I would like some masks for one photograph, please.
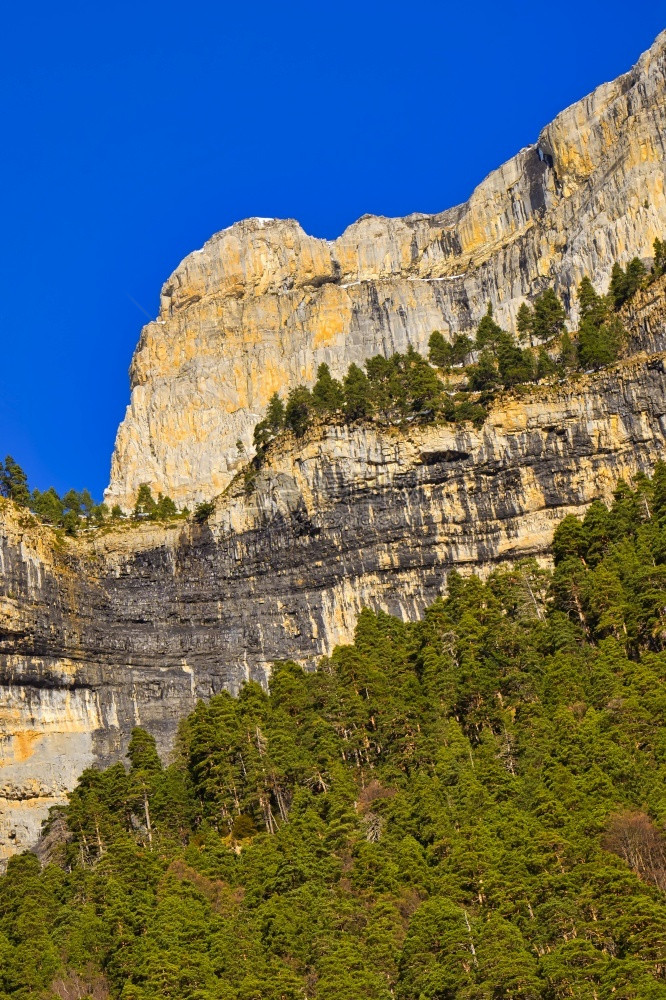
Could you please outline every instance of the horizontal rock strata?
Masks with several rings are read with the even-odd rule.
[[[594,497],[609,498],[618,480],[648,471],[663,453],[666,422],[666,355],[643,355],[565,386],[534,387],[526,397],[508,396],[496,404],[483,428],[412,425],[408,430],[372,425],[315,427],[303,441],[285,438],[273,449],[248,494],[240,479],[232,485],[207,524],[176,522],[167,528],[145,524],[64,542],[6,503],[0,514],[0,663],[2,754],[0,762],[0,851],[6,853],[33,842],[49,805],[61,800],[84,766],[114,760],[123,752],[131,727],[139,722],[154,732],[166,753],[179,720],[197,700],[224,688],[235,691],[248,676],[264,683],[273,660],[292,656],[307,664],[351,636],[358,612],[365,604],[412,618],[443,591],[450,567],[484,572],[500,561],[545,553],[555,524],[568,512],[581,512]]]

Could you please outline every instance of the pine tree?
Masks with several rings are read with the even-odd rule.
[[[640,258],[634,257],[629,262],[626,269],[626,292],[627,298],[631,298],[642,284],[645,276],[647,272],[645,266]]]
[[[313,402],[315,410],[319,413],[333,413],[342,408],[344,401],[344,393],[341,383],[337,380],[332,378],[328,365],[323,363],[318,366],[317,379],[312,391]]]
[[[294,388],[290,391],[285,412],[285,427],[293,432],[296,437],[302,437],[310,425],[313,409],[313,402],[312,395],[306,387],[301,385]]]
[[[78,518],[82,515],[82,497],[80,493],[73,489],[70,489],[63,495],[62,500],[65,510],[69,511]]]
[[[532,309],[524,302],[520,306],[517,314],[516,323],[516,327],[519,341],[524,344],[531,346],[534,327],[534,314]]]
[[[657,518],[662,525],[666,526],[666,462],[659,460],[655,466],[652,482],[652,490],[653,496],[652,505],[654,513]]]
[[[549,377],[557,372],[557,366],[556,364],[545,349],[541,348],[538,354],[537,361],[536,376],[537,380]]]
[[[64,505],[54,488],[50,487],[49,489],[41,493],[37,489],[33,490],[30,506],[32,510],[40,520],[48,524],[57,525],[61,525],[64,512]]]
[[[498,373],[494,357],[490,351],[484,350],[481,354],[476,364],[470,367],[468,371],[468,383],[470,388],[474,391],[482,391],[491,389],[497,385],[498,379]]]
[[[613,303],[614,309],[618,310],[626,300],[627,296],[627,289],[626,275],[623,269],[618,262],[615,262],[612,268],[609,289],[609,294]]]
[[[583,369],[596,369],[612,362],[617,356],[615,346],[607,339],[605,328],[597,325],[588,317],[582,321],[578,334],[578,360]]]
[[[510,334],[503,334],[499,339],[497,346],[497,358],[500,380],[505,388],[533,380],[535,373],[534,360],[531,352],[527,349],[523,350],[516,346]]]
[[[11,455],[7,455],[4,464],[0,461],[0,495],[10,499],[19,506],[30,506],[30,493],[26,474],[19,464],[15,462]]]
[[[601,321],[605,316],[605,307],[602,298],[596,292],[589,278],[585,275],[579,284],[577,293],[579,302],[581,321],[591,316],[595,321]]]
[[[201,524],[205,523],[213,514],[216,508],[214,501],[201,501],[195,508],[193,516],[196,523]]]
[[[478,350],[482,350],[485,348],[496,348],[502,336],[505,335],[501,327],[496,323],[492,317],[492,311],[489,303],[487,314],[486,312],[479,324],[477,331],[475,345]]]
[[[255,449],[259,455],[264,452],[270,442],[285,426],[285,407],[277,391],[270,398],[267,410],[266,417],[255,426],[253,434],[253,441]]]
[[[344,412],[347,420],[355,420],[370,416],[372,412],[371,387],[368,377],[357,365],[352,363],[349,368],[343,382],[344,390]]]
[[[533,308],[532,335],[536,341],[546,341],[558,336],[564,331],[564,324],[566,316],[562,303],[553,289],[549,287],[536,297]]]
[[[161,775],[162,767],[157,751],[154,737],[142,728],[137,727],[132,730],[127,752],[127,756],[131,764],[128,780],[128,791],[132,805],[139,804],[142,809],[148,842],[152,848],[153,836],[149,798],[155,787],[156,779]]]
[[[443,368],[448,368],[452,362],[453,354],[451,345],[445,341],[444,337],[440,331],[433,331],[429,339],[428,345],[429,351],[428,356],[430,361],[438,367]]]
[[[580,283],[578,290],[581,320],[578,333],[577,353],[579,365],[585,369],[597,369],[618,359],[625,337],[625,332],[618,318],[609,314],[607,300],[597,294],[588,278],[584,277]]]
[[[95,507],[95,503],[88,489],[84,488],[79,495],[80,499],[80,506],[81,512],[86,519],[91,519]]]
[[[432,416],[437,410],[442,391],[442,385],[436,374],[429,363],[417,352],[410,346],[405,357],[405,383],[411,412],[416,413],[428,412]]]
[[[616,261],[612,268],[609,292],[615,311],[619,310],[635,293],[641,285],[646,274],[646,267],[639,258],[635,257],[627,264],[626,272]]]
[[[468,336],[459,334],[455,337],[451,347],[451,364],[456,365],[462,365],[466,363],[474,349],[474,343]]]
[[[174,502],[168,495],[165,495],[159,492],[153,516],[158,520],[168,520],[177,516],[178,511]]]
[[[149,485],[144,483],[139,486],[139,488],[133,514],[135,520],[149,518],[153,518],[156,511],[156,503],[154,499]]]
[[[266,422],[270,430],[273,434],[277,434],[285,425],[285,406],[277,392],[270,397],[266,415]]]
[[[564,331],[560,340],[560,347],[558,360],[560,367],[566,371],[576,367],[577,361],[577,352],[574,344],[568,331]]]

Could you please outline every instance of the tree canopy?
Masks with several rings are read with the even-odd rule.
[[[87,996],[142,1000],[297,1000],[391,1000],[567,1000],[571,997],[661,998],[666,990],[666,740],[666,465],[658,465],[653,478],[618,485],[612,505],[592,504],[584,518],[566,517],[554,533],[552,573],[529,560],[494,573],[486,580],[449,573],[446,593],[414,624],[366,610],[359,615],[354,644],[338,648],[311,673],[290,662],[276,664],[267,690],[248,682],[235,699],[225,692],[203,703],[182,723],[173,760],[164,766],[147,731],[134,729],[126,763],[84,772],[65,809],[51,813],[52,859],[42,871],[32,855],[13,857],[0,884],[0,997],[36,1000]]]

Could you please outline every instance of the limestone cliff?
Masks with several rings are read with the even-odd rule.
[[[167,527],[141,525],[64,541],[6,503],[0,511],[0,715],[0,856],[34,842],[49,805],[62,800],[84,766],[115,759],[123,752],[131,727],[140,722],[156,734],[161,749],[167,752],[179,718],[199,699],[225,688],[235,691],[248,676],[264,682],[273,660],[292,656],[306,663],[351,637],[358,611],[366,604],[411,618],[442,592],[450,567],[484,572],[498,561],[545,553],[555,524],[566,512],[581,512],[594,497],[608,498],[618,480],[650,469],[663,452],[666,426],[666,354],[641,354],[615,367],[565,385],[535,387],[525,398],[509,395],[496,404],[483,428],[414,425],[407,431],[373,425],[317,427],[302,441],[286,438],[273,449],[249,494],[238,477],[207,524],[178,521]]]
[[[576,316],[571,290],[585,273],[604,291],[613,261],[650,255],[653,239],[666,233],[664,178],[666,122],[666,31],[630,72],[562,112],[530,145],[483,181],[465,204],[433,216],[413,215],[400,220],[365,216],[332,242],[307,236],[295,221],[249,219],[219,233],[183,261],[163,287],[159,318],[145,326],[131,366],[131,402],[117,436],[107,500],[130,508],[142,481],[171,495],[181,506],[221,493],[252,449],[252,431],[272,393],[299,382],[313,382],[318,363],[326,361],[337,376],[353,361],[413,346],[423,352],[434,328],[450,334],[472,330],[490,301],[500,322],[511,326],[520,303],[553,282]]]
[[[290,656],[307,663],[351,636],[358,610],[366,603],[411,618],[443,591],[451,567],[485,572],[499,561],[546,554],[553,527],[565,513],[581,511],[595,497],[608,498],[619,478],[649,471],[663,453],[666,424],[666,304],[666,277],[637,294],[625,311],[630,356],[612,369],[498,398],[483,427],[412,424],[407,430],[371,424],[315,426],[301,442],[284,436],[271,450],[250,491],[233,475],[250,453],[251,430],[273,390],[311,379],[322,360],[339,375],[353,359],[424,345],[435,327],[451,333],[472,328],[490,298],[501,321],[509,324],[521,300],[554,279],[564,296],[585,271],[603,286],[614,259],[648,254],[655,235],[666,236],[664,169],[666,33],[629,73],[561,114],[530,147],[484,181],[466,204],[437,216],[391,220],[365,217],[332,243],[307,237],[296,223],[249,219],[218,235],[179,267],[164,287],[160,319],[144,328],[132,367],[132,401],[118,436],[108,500],[129,505],[144,480],[186,504],[224,491],[209,522],[175,521],[168,526],[136,525],[64,539],[5,502],[0,510],[0,858],[33,843],[50,805],[62,801],[84,767],[120,758],[133,724],[146,725],[167,753],[179,719],[201,698],[225,688],[234,692],[248,676],[264,682],[273,660]]]

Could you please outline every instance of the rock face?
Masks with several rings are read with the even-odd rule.
[[[499,561],[546,554],[553,528],[562,516],[610,495],[618,480],[649,471],[664,452],[666,417],[666,334],[666,277],[639,293],[626,311],[632,357],[600,373],[498,400],[483,427],[413,425],[407,430],[370,425],[316,427],[300,442],[285,437],[272,448],[249,493],[233,473],[249,454],[252,429],[272,392],[314,377],[318,362],[327,361],[336,375],[373,353],[425,347],[432,329],[468,332],[491,300],[498,318],[509,325],[520,302],[554,279],[565,297],[585,271],[603,286],[614,259],[649,254],[654,237],[666,235],[664,171],[666,33],[628,74],[566,111],[529,147],[482,183],[466,204],[437,216],[391,220],[365,217],[332,243],[307,237],[295,222],[248,220],[217,236],[180,266],[164,287],[160,318],[145,328],[132,365],[132,402],[118,435],[108,500],[130,506],[142,481],[188,505],[226,489],[208,523],[127,526],[66,541],[5,501],[0,501],[0,858],[34,843],[50,806],[62,801],[84,767],[121,758],[132,726],[144,724],[168,753],[179,720],[199,699],[224,689],[235,691],[249,677],[265,683],[272,661],[290,656],[308,664],[352,635],[357,613],[365,604],[412,618],[442,592],[451,567],[484,573]]]
[[[221,493],[252,449],[252,432],[272,393],[300,382],[311,383],[322,360],[339,377],[351,362],[413,346],[423,353],[434,328],[448,335],[472,330],[491,301],[498,321],[512,328],[519,304],[552,282],[576,317],[572,289],[585,273],[605,291],[613,261],[650,256],[653,240],[666,234],[664,177],[666,122],[666,31],[630,72],[564,111],[526,148],[483,181],[465,204],[433,216],[413,215],[400,220],[365,216],[332,242],[307,236],[295,221],[249,219],[217,234],[183,261],[163,287],[159,318],[145,326],[131,366],[131,401],[117,437],[106,501],[130,508],[143,481],[188,506]]]
[[[62,800],[84,766],[112,761],[122,755],[132,726],[141,723],[156,734],[161,751],[167,752],[179,720],[196,702],[224,688],[234,691],[250,676],[264,683],[273,660],[290,657],[309,663],[352,635],[358,611],[367,605],[412,618],[443,591],[450,567],[485,572],[499,561],[545,553],[555,524],[568,512],[581,512],[594,497],[608,498],[618,480],[649,469],[663,453],[666,424],[666,354],[641,355],[568,386],[536,387],[526,399],[508,396],[494,408],[482,430],[449,426],[412,426],[407,432],[373,425],[315,427],[303,441],[287,440],[271,452],[250,493],[234,484],[205,525],[181,521],[165,528],[145,524],[58,544],[55,535],[6,503],[0,511],[0,682],[2,749],[0,760],[0,856],[32,844],[50,805]]]

